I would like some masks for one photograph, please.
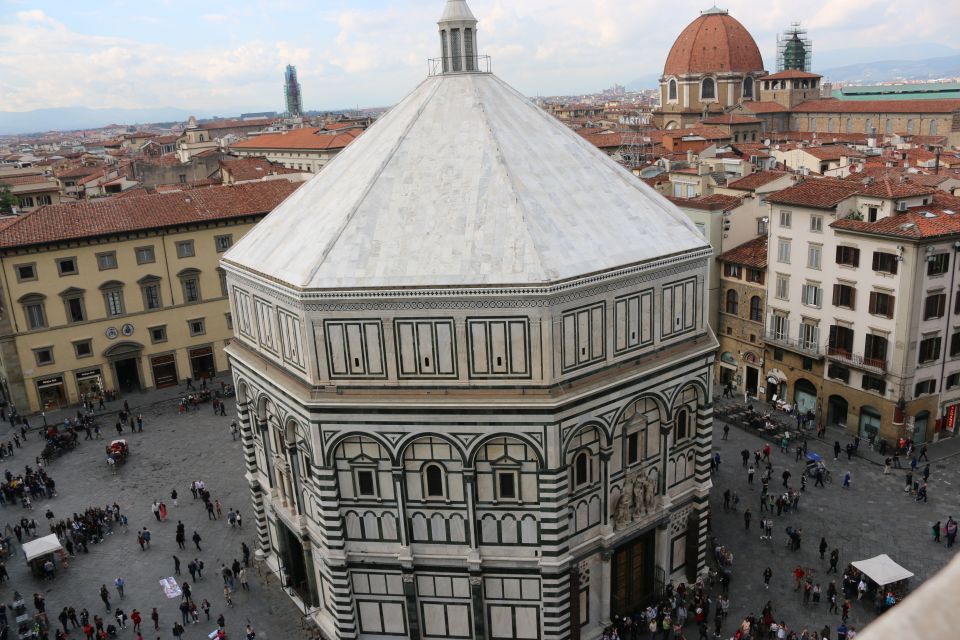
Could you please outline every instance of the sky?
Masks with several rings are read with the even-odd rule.
[[[238,112],[283,110],[282,75],[286,64],[297,65],[306,110],[388,105],[397,102],[427,74],[427,59],[440,54],[436,23],[446,0],[99,0],[95,2],[0,0],[0,112],[59,107],[123,108],[170,107]],[[492,56],[494,72],[527,95],[578,94],[656,76],[676,35],[709,3],[677,0],[469,0],[478,21],[478,51]],[[924,0],[897,3],[886,0],[730,0],[722,5],[751,31],[761,49],[767,69],[775,69],[775,34],[800,19],[814,41],[814,60],[865,62],[887,51],[906,57],[960,53],[955,25],[960,24],[960,1]]]

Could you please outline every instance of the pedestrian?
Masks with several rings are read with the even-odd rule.
[[[155,500],[152,504],[152,511],[158,523],[161,519],[160,514],[160,505],[159,501]]]
[[[68,624],[69,617],[67,613],[67,609],[68,608],[64,607],[58,616],[58,618],[62,626],[64,634],[69,633]]]
[[[130,619],[133,624],[133,629],[136,633],[140,631],[140,626],[142,622],[142,617],[140,613],[136,608],[131,612]]]
[[[750,530],[750,523],[752,516],[752,514],[748,506],[744,513],[745,530]]]
[[[742,461],[742,465],[745,470],[748,466],[748,463],[750,455],[748,449],[743,449],[741,452]]]
[[[843,481],[843,488],[849,489],[850,487],[851,477],[851,473],[848,469],[844,474]]]
[[[102,585],[99,593],[101,600],[104,602],[106,611],[110,611],[111,608],[109,598],[109,592],[105,585]]]
[[[768,565],[763,573],[764,587],[769,590],[769,584],[772,577],[772,570]]]
[[[151,619],[154,625],[155,631],[159,631],[159,617],[157,609],[154,607],[151,612]]]
[[[249,590],[249,587],[246,568],[241,568],[239,572],[237,572],[241,585],[242,590]]]
[[[722,440],[728,440],[729,430],[730,430],[729,425],[725,424],[723,429],[723,433]]]
[[[791,474],[789,470],[784,470],[782,474],[783,483],[782,483],[784,488],[789,488],[788,482],[790,477],[791,477]]]
[[[115,618],[118,622],[118,626],[122,629],[126,629],[126,624],[127,616],[124,611],[118,608],[115,611]]]
[[[245,640],[255,640],[256,634],[252,626],[248,623],[245,628]]]
[[[114,580],[115,587],[119,595],[121,600],[124,598],[124,590],[125,582],[122,577],[118,577]]]
[[[216,623],[217,621],[217,627],[221,629],[225,628],[225,619],[222,613],[218,616]]]
[[[834,451],[834,460],[838,460],[841,450],[841,446],[839,442],[840,441],[835,441],[833,449]]]
[[[200,543],[202,539],[199,533],[195,530],[193,534],[192,539],[198,551],[202,551],[201,546],[200,548]]]
[[[178,506],[178,493],[176,489],[174,488],[171,492],[170,496],[173,506],[176,507]]]
[[[248,546],[247,546],[245,542],[241,542],[241,548],[243,560],[244,567],[249,567],[250,550]]]
[[[184,632],[184,627],[180,625],[180,623],[175,622],[173,626],[172,631],[173,636],[179,640],[183,636]]]
[[[232,608],[233,604],[231,591],[229,585],[225,584],[223,588],[223,594],[226,602],[228,606]]]
[[[826,573],[837,573],[837,567],[839,559],[839,549],[836,548],[831,551],[830,556],[830,565]]]
[[[821,540],[819,544],[819,552],[821,561],[824,560],[826,551],[827,551],[828,545],[825,539],[825,537],[821,537]]]
[[[793,575],[795,579],[795,591],[799,591],[804,577],[805,576],[805,572],[801,565],[797,565],[793,571]]]
[[[932,527],[932,537],[934,542],[939,543],[941,534],[940,531],[941,524],[938,520]]]
[[[925,443],[923,446],[922,444],[920,451],[920,455],[918,456],[918,460],[922,460],[930,462],[927,456],[927,446]]]
[[[755,473],[754,466],[751,464],[748,468],[748,484],[752,485]]]
[[[215,503],[215,507],[217,518],[218,519],[224,518],[223,517],[222,507],[219,499],[216,499],[214,505]]]
[[[181,566],[181,562],[179,558],[175,555],[173,555],[174,564],[175,570],[175,575],[181,575],[180,566]]]
[[[237,526],[238,528],[242,528],[242,516],[239,510],[237,510],[235,516],[236,514],[236,520]]]
[[[926,464],[922,471],[922,475],[923,479],[924,482],[928,482],[928,480],[930,473],[930,463]]]
[[[204,598],[201,603],[201,608],[206,616],[206,620],[210,621],[210,613],[211,605],[208,600]]]

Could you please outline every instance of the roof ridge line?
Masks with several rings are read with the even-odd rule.
[[[376,170],[364,189],[363,193],[358,197],[332,237],[322,251],[319,259],[309,272],[304,284],[309,283],[321,268],[361,206],[377,183],[385,168],[393,159],[401,145],[413,127],[419,120],[426,106],[430,102],[441,83],[437,81],[427,98],[422,101],[416,112],[406,125],[389,152]],[[398,104],[392,108],[397,108]]]
[[[480,111],[487,126],[486,134],[492,139],[497,148],[496,165],[505,173],[506,183],[509,187],[522,218],[526,221],[528,217],[528,212],[520,196],[513,179],[512,173],[505,157],[502,153],[502,145],[490,124],[489,115],[482,101],[478,100]],[[534,237],[530,232],[528,226],[524,224],[522,229],[534,248],[540,272],[544,277],[550,277],[542,260],[540,249]],[[513,88],[494,75],[490,74],[494,81],[509,91]],[[544,109],[537,109],[544,115],[548,115]],[[477,95],[476,84],[474,95]]]

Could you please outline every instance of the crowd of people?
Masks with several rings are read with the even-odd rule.
[[[192,539],[198,554],[185,564],[192,580],[181,584],[180,620],[163,622],[157,608],[140,609],[123,606],[125,580],[120,578],[94,589],[103,604],[103,610],[97,614],[78,606],[63,607],[59,614],[48,620],[43,594],[34,596],[34,613],[25,618],[18,609],[0,603],[0,630],[17,619],[33,638],[64,640],[79,633],[88,640],[121,637],[124,630],[130,628],[139,640],[149,627],[159,633],[164,626],[177,638],[185,635],[187,626],[205,621],[216,622],[218,627],[209,637],[226,639],[226,630],[225,611],[232,606],[237,593],[250,590],[250,548],[241,540],[236,558],[220,566],[223,600],[219,608],[213,596],[195,587],[196,583],[205,584],[200,533],[194,529]],[[68,567],[67,559],[89,551],[89,545],[101,543],[108,536],[128,529],[128,514],[115,502],[102,507],[93,506],[67,517],[58,517],[49,504],[44,508],[49,530],[60,541],[64,570]],[[29,509],[34,508],[31,499],[56,496],[56,484],[44,468],[50,459],[42,453],[36,458],[37,470],[27,466],[21,475],[6,471],[5,480],[0,487],[0,504],[9,505],[18,502]],[[75,419],[67,417],[62,425],[48,426],[46,414],[40,441],[67,437],[75,440],[78,434],[86,432],[88,440],[102,437],[95,418],[95,400],[104,408],[101,397],[85,397]],[[206,512],[210,521],[224,520],[223,525],[240,530],[244,521],[239,510],[225,507],[200,480],[190,483],[191,493],[201,508],[194,515]],[[0,582],[9,579],[4,561],[14,546],[14,538],[21,545],[43,534],[37,519],[27,515],[6,525],[0,545]],[[173,489],[168,502],[157,500],[152,506],[157,530],[163,532],[169,515],[180,516],[175,510],[187,506],[178,503],[178,491]],[[124,404],[117,412],[116,432],[143,432],[144,415]],[[24,445],[29,424],[18,416],[16,421],[23,431],[11,433],[10,443],[0,443],[0,457],[9,457]],[[149,555],[151,538],[155,546],[164,547],[163,534],[154,535],[141,523],[135,527],[140,548]],[[201,392],[185,395],[177,404],[180,411],[185,411],[213,395],[206,391],[207,381],[201,381]],[[176,538],[179,548],[185,548],[186,532],[183,522],[177,520]],[[248,640],[257,635],[248,621],[239,627]],[[217,397],[214,407],[215,415],[226,415],[226,404]],[[174,556],[176,576],[180,576],[180,559]]]

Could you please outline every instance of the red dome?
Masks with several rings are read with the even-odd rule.
[[[753,72],[763,70],[762,57],[754,39],[742,24],[725,12],[713,10],[704,13],[685,28],[673,45],[667,58],[664,69],[664,75],[674,75],[729,72]]]

